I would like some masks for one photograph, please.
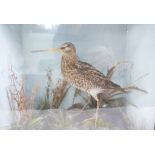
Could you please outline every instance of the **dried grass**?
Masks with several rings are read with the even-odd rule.
[[[7,97],[9,102],[10,108],[12,111],[16,112],[16,117],[18,121],[16,122],[21,123],[21,125],[25,124],[29,123],[27,124],[33,125],[33,122],[36,122],[37,118],[32,118],[32,114],[33,113],[29,112],[35,110],[35,104],[38,92],[40,87],[38,83],[33,86],[32,88],[31,95],[29,96],[28,97],[25,91],[25,82],[24,77],[20,77],[13,71],[12,66],[9,72],[10,72],[9,77],[10,84],[7,89]],[[53,87],[53,83],[52,70],[48,69],[46,75],[47,83],[45,89],[45,96],[39,100],[40,108],[38,109],[42,110],[47,109],[59,108],[63,101],[70,87],[68,85],[66,81],[60,80],[57,83],[55,87]],[[114,98],[116,101],[115,96],[116,96],[124,94],[127,94],[135,90],[142,92],[147,93],[146,91],[136,86],[133,83],[128,86],[121,89],[114,89],[114,91],[109,94],[108,98],[104,98],[102,95],[100,99],[102,103],[112,101]],[[74,105],[68,109],[78,108],[84,110],[84,109],[89,103],[89,108],[96,108],[96,101],[89,95],[83,95],[83,92],[77,89],[76,88],[75,93],[73,99],[73,104],[75,100],[78,96],[79,96],[83,98],[84,103],[86,103],[84,107],[82,105],[84,104],[80,103]],[[118,66],[118,65],[123,64],[128,62],[123,61],[118,63],[110,68],[107,73],[106,77],[110,80],[115,72]],[[141,76],[140,78],[136,80],[136,81],[142,78]],[[120,99],[117,101],[120,102]]]
[[[51,93],[53,78],[52,80],[53,76],[52,78],[52,71],[49,67],[46,72],[46,76],[45,77],[47,80],[45,88],[45,97],[44,98],[40,98],[39,101],[40,101],[39,105],[39,109],[42,110],[50,109],[50,105]]]
[[[27,96],[24,87],[25,89],[25,84],[24,86],[25,81],[23,77],[20,78],[17,74],[13,69],[12,66],[9,71],[9,78],[10,84],[7,89],[7,96],[11,111],[15,113],[16,115],[17,122],[20,123],[25,124],[31,117],[30,109],[31,110],[35,109],[34,108],[35,101],[37,93],[39,89],[39,85],[38,84],[33,87],[32,90],[32,94],[30,98]]]
[[[121,88],[116,88],[110,93],[108,98],[110,99],[117,95],[130,93],[131,92],[135,90],[145,93],[146,93],[148,92],[134,85],[133,84],[133,83],[125,87],[120,89]],[[126,63],[129,63],[126,61],[120,61],[122,62],[118,62],[115,66],[114,64],[108,71],[106,77],[110,80],[115,72],[116,68],[117,70],[118,65]],[[144,77],[144,76],[141,77],[136,80],[137,81]]]
[[[50,97],[50,92],[53,79],[52,81],[52,71],[49,67],[46,73],[47,82],[46,91],[46,97],[48,101]]]
[[[56,88],[53,89],[52,92],[53,99],[52,100],[51,107],[54,108],[59,108],[59,107],[67,93],[70,87],[68,86],[66,81],[61,81],[59,80],[56,85]]]
[[[35,84],[32,88],[32,92],[30,97],[27,96],[25,91],[24,88],[24,78],[19,79],[17,75],[13,70],[11,66],[9,77],[10,83],[10,84],[7,90],[7,95],[10,107],[11,110],[15,110],[19,111],[20,114],[29,109],[29,110],[33,110],[34,108],[35,101],[37,94],[39,90],[39,84]],[[39,109],[41,110],[53,108],[59,108],[67,93],[70,87],[68,85],[66,81],[59,80],[56,85],[57,86],[53,87],[53,83],[52,70],[48,68],[46,75],[47,83],[45,89],[45,97],[40,99],[39,103],[40,107]],[[101,95],[101,98],[100,96],[102,102],[106,102],[110,101],[116,96],[129,93],[135,90],[147,93],[146,91],[136,86],[132,84],[124,88],[121,89],[123,90],[117,88],[108,95],[108,98],[106,98]],[[75,92],[73,99],[73,107],[68,108],[70,109],[74,108],[74,102],[76,98],[76,97],[81,96],[86,104],[85,105],[83,109],[89,104],[89,108],[95,108],[96,106],[96,101],[89,95],[83,95],[82,91],[76,89]],[[122,64],[127,63],[126,61],[121,61],[111,67],[107,72],[106,78],[110,80],[115,72],[118,66]],[[81,107],[82,103],[79,103],[80,106],[76,105],[75,107]],[[142,78],[141,76],[140,78],[136,80],[136,81]]]
[[[55,109],[59,108],[67,93],[70,87],[68,86],[67,82],[62,80],[58,80],[58,81],[55,86],[54,88],[53,84],[54,86],[53,82],[52,71],[51,69],[48,69],[46,73],[46,78],[47,80],[45,90],[45,97],[41,99],[40,100],[40,108],[39,108],[40,110],[51,109]]]

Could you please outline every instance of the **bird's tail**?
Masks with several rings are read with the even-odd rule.
[[[119,91],[125,93],[126,93],[125,89],[123,88],[119,85],[113,82],[110,82],[111,88],[112,89],[117,90],[115,91]]]

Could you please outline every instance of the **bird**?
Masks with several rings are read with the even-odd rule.
[[[107,94],[112,92],[116,90],[116,89],[122,92],[123,92],[123,90],[120,85],[117,84],[113,82],[108,78],[100,71],[96,68],[90,64],[86,62],[80,61],[77,55],[77,53],[76,48],[74,44],[70,42],[66,42],[61,45],[61,46],[57,48],[53,48],[42,50],[38,50],[30,51],[34,53],[37,52],[41,52],[50,51],[55,52],[57,51],[61,53],[62,54],[61,61],[61,70],[64,80],[71,85],[76,88],[83,91],[88,93],[90,95],[96,100],[97,104],[96,111],[95,126],[96,128],[96,125],[98,117],[98,111],[100,107],[99,94],[103,94],[106,96]]]

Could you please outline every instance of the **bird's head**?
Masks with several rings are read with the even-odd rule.
[[[67,42],[65,43],[60,46],[60,50],[61,50],[63,54],[71,54],[76,52],[76,48],[75,48],[74,44],[70,43],[71,42]]]
[[[50,51],[54,52],[58,51],[65,55],[66,55],[70,54],[68,55],[75,54],[76,54],[76,49],[73,43],[67,42],[63,44],[60,46],[61,47],[48,49],[42,50],[35,50],[30,52],[35,52],[33,53],[37,52],[41,52]]]

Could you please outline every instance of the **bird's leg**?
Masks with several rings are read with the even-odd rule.
[[[126,61],[121,61],[111,67],[108,71],[106,76],[108,79],[112,79],[111,78],[115,71],[118,65],[125,63],[129,63]]]
[[[98,115],[98,111],[100,106],[100,102],[98,97],[96,97],[97,104],[96,111],[95,126],[95,129],[97,127]]]
[[[90,118],[84,120],[83,123],[87,121],[92,121],[92,119],[94,124],[95,122],[95,129],[97,126],[98,116],[98,112],[100,105],[100,101],[98,97],[99,96],[94,97],[94,98],[97,102],[96,112],[95,115],[95,119],[94,116]]]

